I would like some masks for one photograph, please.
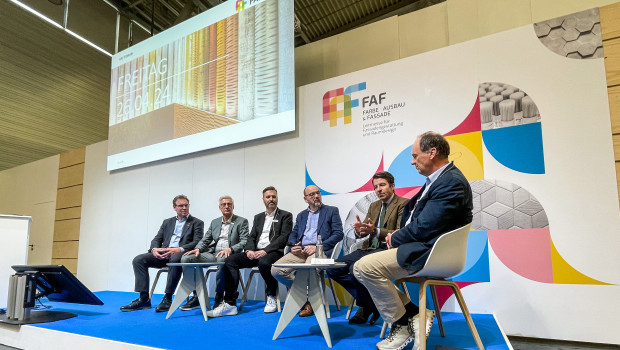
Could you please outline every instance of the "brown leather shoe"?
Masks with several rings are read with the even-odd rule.
[[[299,317],[306,317],[314,315],[314,313],[311,304],[308,302],[306,302],[302,307],[299,313]]]

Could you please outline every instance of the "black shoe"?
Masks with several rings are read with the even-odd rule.
[[[172,302],[171,298],[165,297],[163,297],[163,298],[159,305],[157,306],[155,311],[158,312],[165,312],[169,311]]]
[[[349,319],[348,323],[351,324],[364,324],[367,322],[371,312],[367,312],[363,307],[359,307],[355,315]]]
[[[151,304],[150,299],[145,299],[143,300],[139,298],[126,305],[121,307],[120,310],[124,312],[136,311],[138,310],[149,309],[152,307]]]
[[[179,308],[183,311],[187,311],[196,309],[200,308],[200,304],[198,298],[195,296],[192,297],[192,298]]]

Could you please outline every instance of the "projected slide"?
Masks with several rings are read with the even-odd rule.
[[[112,170],[295,130],[294,99],[294,45],[293,2],[288,0],[247,0],[243,1],[228,1],[113,56],[112,61],[108,156],[107,170]]]

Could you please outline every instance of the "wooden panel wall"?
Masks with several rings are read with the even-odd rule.
[[[600,8],[601,27],[605,60],[605,65],[607,81],[613,142],[615,157],[616,176],[618,187],[618,194],[620,199],[620,2]]]
[[[82,190],[84,174],[85,148],[80,148],[60,155],[57,192],[56,209],[52,253],[52,264],[60,264],[65,265],[72,273],[77,274],[78,251],[80,232],[80,224],[82,197]]]

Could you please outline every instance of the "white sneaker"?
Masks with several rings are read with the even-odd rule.
[[[419,314],[413,317],[410,321],[410,326],[413,330],[415,337],[415,342],[413,348],[413,350],[419,349],[420,338],[419,321]],[[425,330],[426,338],[428,337],[431,328],[434,321],[435,313],[433,310],[426,309],[426,325]]]
[[[393,324],[388,335],[385,339],[380,342],[376,344],[378,350],[400,350],[402,349],[414,340],[414,335],[412,330],[409,325],[403,325]]]
[[[272,313],[277,311],[277,302],[275,297],[273,296],[269,296],[268,295],[266,304],[264,308],[264,313]]]
[[[228,303],[224,302],[214,309],[207,312],[207,317],[211,317],[232,316],[237,315],[238,311],[237,306],[229,305]]]

